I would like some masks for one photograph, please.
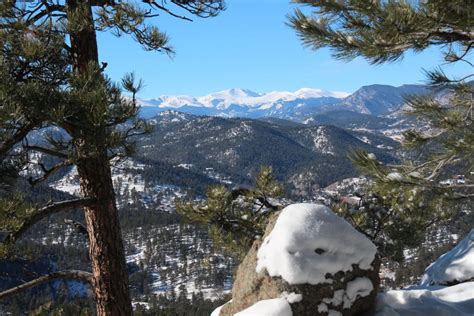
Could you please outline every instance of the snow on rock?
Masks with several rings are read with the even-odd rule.
[[[317,204],[292,204],[281,211],[270,215],[264,237],[256,240],[238,268],[232,290],[233,303],[225,305],[219,316],[230,316],[242,312],[255,311],[251,308],[260,306],[262,301],[285,299],[294,314],[319,316],[336,315],[354,315],[371,309],[374,304],[380,280],[379,275],[380,262],[376,254],[376,249],[372,242],[325,206]],[[257,313],[252,315],[262,315]]]
[[[421,315],[440,316],[463,316],[474,315],[474,282],[468,282],[448,287],[428,287],[424,289],[400,290],[389,291],[378,295],[375,316],[417,316]]]
[[[350,307],[355,300],[359,297],[364,297],[369,295],[374,288],[371,280],[365,277],[359,277],[347,283],[344,300],[344,308]]]
[[[440,257],[426,269],[421,281],[421,285],[425,286],[436,285],[448,285],[467,281],[474,280],[474,229],[472,229],[470,233],[454,248]]]
[[[357,298],[367,296],[371,293],[374,288],[371,280],[365,277],[358,277],[352,281],[348,282],[345,289],[335,290],[332,298],[324,298],[323,303],[318,306],[318,309],[328,310],[327,306],[329,305],[337,306],[343,304],[343,308],[346,309],[350,308]]]
[[[335,214],[327,207],[323,205],[303,203],[287,206],[280,214],[272,231],[265,239],[257,255],[258,261],[256,269],[257,273],[267,271],[271,277],[280,276],[290,284],[299,284],[308,283],[313,284],[332,283],[332,279],[326,279],[326,273],[333,275],[340,271],[344,272],[352,270],[352,265],[356,264],[362,269],[369,270],[376,254],[376,248],[374,244],[359,232],[354,229],[351,225]]]
[[[262,300],[258,302],[246,309],[242,311],[235,314],[235,316],[292,316],[293,314],[290,306],[287,300],[283,298],[276,298],[274,299]]]
[[[281,297],[287,300],[290,304],[292,303],[296,303],[302,301],[303,297],[302,294],[290,293],[289,293],[285,291],[281,294]]]

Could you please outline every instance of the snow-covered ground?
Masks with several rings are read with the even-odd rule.
[[[230,291],[232,284],[230,270],[234,265],[232,259],[214,252],[212,248],[212,242],[205,232],[197,230],[193,225],[174,225],[152,228],[146,231],[138,229],[129,233],[125,236],[126,248],[128,255],[126,259],[128,263],[143,267],[142,269],[147,272],[150,278],[149,286],[152,293],[168,295],[172,292],[178,293],[185,289],[189,298],[200,291],[206,299],[215,299]],[[214,281],[207,279],[213,275],[222,275],[222,279]]]
[[[426,269],[421,281],[421,285],[427,286],[434,285],[446,285],[470,280],[474,280],[474,228],[456,247],[439,258]]]
[[[169,211],[174,204],[175,198],[179,198],[184,195],[184,191],[180,188],[174,185],[160,184],[146,184],[139,171],[143,169],[145,165],[129,159],[122,162],[118,165],[112,168],[112,179],[117,196],[117,204],[120,207],[126,204],[134,203],[134,200],[139,199],[146,208],[151,202],[154,205],[161,204],[160,210],[164,210]],[[75,166],[64,176],[60,179],[50,184],[50,187],[60,191],[68,193],[79,197],[80,193],[79,177]]]
[[[381,294],[377,297],[376,316],[419,316],[423,315],[436,316],[470,316],[474,315],[474,282],[469,282],[447,287],[429,287],[417,289],[399,290],[394,290]]]

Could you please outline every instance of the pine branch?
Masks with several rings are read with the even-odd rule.
[[[185,16],[179,15],[173,12],[164,6],[163,6],[159,4],[155,2],[157,1],[146,0],[142,0],[143,2],[148,4],[153,7],[153,6],[166,13],[172,16],[183,20],[190,21],[192,22],[193,20]]]
[[[66,159],[68,158],[68,155],[64,153],[56,151],[52,149],[34,145],[26,145],[22,147],[25,148],[23,149],[35,151],[43,153],[61,158]]]
[[[32,121],[26,124],[22,127],[17,130],[15,134],[1,144],[0,149],[0,157],[4,157],[4,155],[10,151],[14,146],[26,137],[28,133],[36,127],[37,123],[38,122]]]
[[[87,229],[84,225],[76,221],[75,221],[68,219],[64,219],[64,223],[71,226],[79,233],[87,238],[88,238],[88,234]]]
[[[428,181],[433,181],[440,173],[443,169],[443,167],[450,164],[455,158],[454,156],[449,156],[451,157],[446,157],[445,159],[441,160],[429,176],[424,179]]]
[[[29,12],[29,16],[26,19],[26,24],[29,25],[33,25],[43,18],[46,17],[50,17],[53,15],[57,17],[59,15],[53,13],[58,12],[64,13],[66,11],[66,7],[64,5],[56,4],[49,4],[44,1],[45,8],[37,13],[36,15],[33,15],[37,10]]]
[[[11,233],[4,239],[3,243],[14,243],[20,237],[32,226],[44,218],[50,215],[64,211],[91,206],[97,201],[91,197],[86,199],[80,199],[61,201],[63,202],[52,203],[34,212],[30,217],[25,220],[19,229]]]
[[[40,164],[41,168],[42,168],[44,173],[41,177],[34,179],[31,176],[28,180],[31,186],[33,186],[43,182],[58,171],[65,167],[74,165],[71,161],[67,160],[64,161],[55,165],[51,168],[50,169],[46,169],[43,164]]]
[[[5,299],[22,291],[31,288],[53,281],[62,279],[77,280],[82,281],[91,285],[92,285],[92,274],[89,272],[77,270],[65,270],[55,272],[45,275],[33,280],[14,287],[4,291],[0,293],[0,299]]]
[[[234,200],[235,200],[240,196],[245,196],[252,193],[250,189],[242,187],[235,188],[237,189],[232,190],[229,196],[230,200],[229,203],[230,203]],[[263,194],[256,197],[256,198],[261,204],[261,205],[273,210],[273,211],[277,211],[278,207],[270,203],[264,193]]]

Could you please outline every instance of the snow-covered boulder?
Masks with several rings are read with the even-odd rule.
[[[352,315],[370,309],[373,305],[379,285],[379,262],[377,258],[376,249],[372,242],[324,205],[302,203],[291,205],[271,217],[264,238],[256,241],[238,269],[232,292],[232,301],[221,308],[219,315],[246,315],[258,309],[260,315],[266,315],[263,311],[270,315]]]
[[[426,269],[421,281],[421,286],[444,285],[451,285],[474,280],[474,228],[461,242],[451,250],[440,257]]]

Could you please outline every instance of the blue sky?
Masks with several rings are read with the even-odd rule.
[[[118,80],[127,72],[134,71],[138,77],[143,79],[146,85],[138,97],[151,98],[165,94],[182,94],[198,96],[221,90],[232,88],[245,88],[258,92],[281,90],[293,91],[303,87],[352,92],[364,85],[379,83],[384,84],[399,85],[407,83],[422,83],[424,78],[421,68],[432,68],[442,62],[439,50],[432,49],[416,55],[407,54],[402,61],[380,66],[373,66],[359,58],[349,62],[338,61],[330,57],[328,49],[313,51],[303,47],[292,29],[285,24],[287,20],[286,15],[291,13],[297,5],[289,3],[289,0],[227,0],[227,10],[221,13],[218,17],[207,19],[194,18],[194,22],[188,22],[167,16],[163,13],[153,20],[154,24],[167,33],[171,39],[171,45],[176,49],[176,55],[172,58],[160,53],[146,51],[129,37],[116,38],[106,33],[99,34],[100,60],[108,62],[107,73],[113,80]],[[449,66],[446,70],[453,73],[462,73],[462,68]]]

